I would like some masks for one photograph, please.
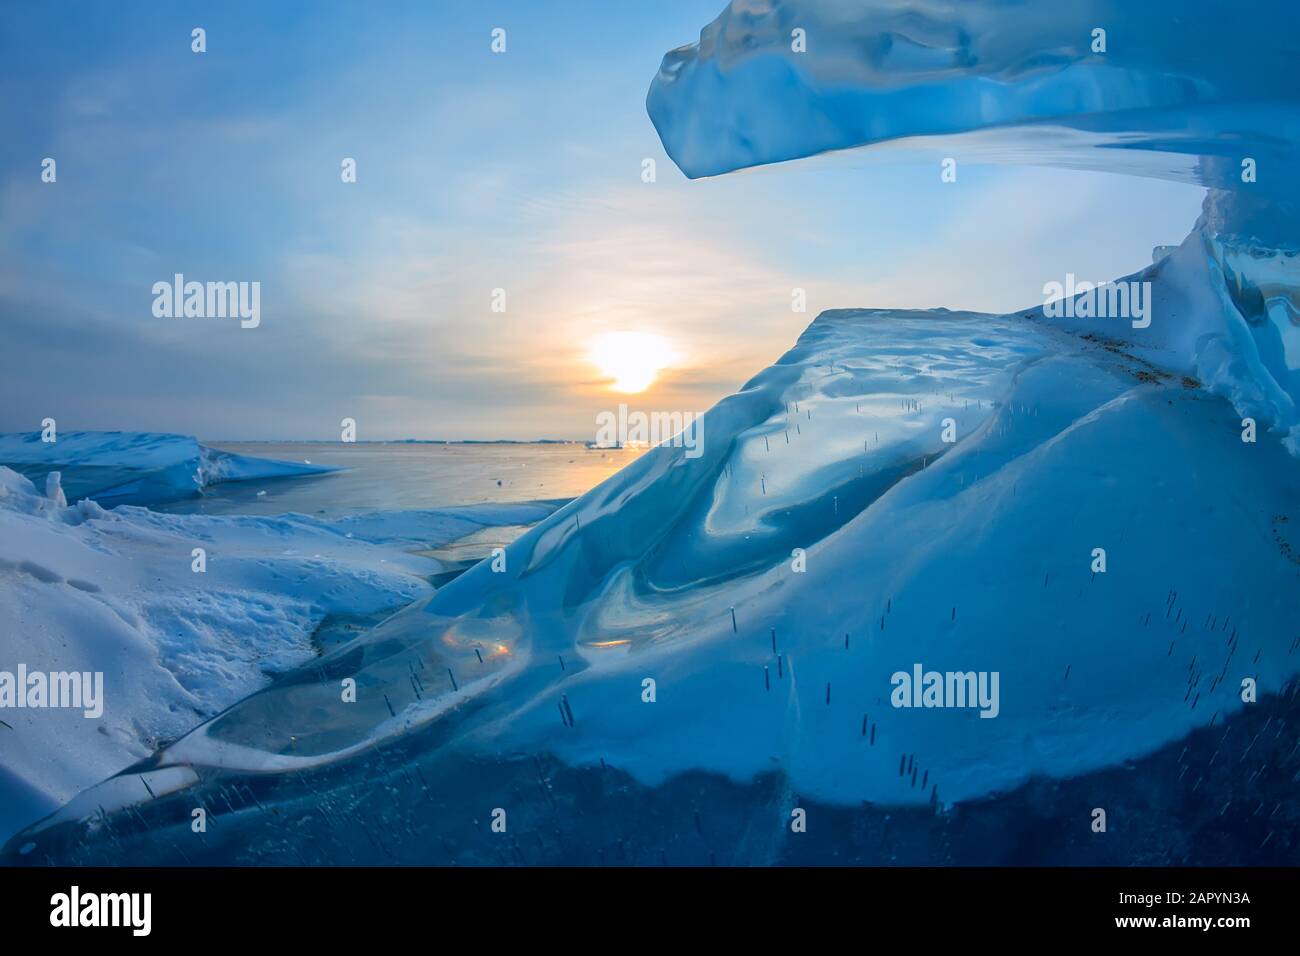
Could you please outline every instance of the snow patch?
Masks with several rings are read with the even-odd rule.
[[[33,806],[45,812],[269,683],[272,678],[316,657],[311,635],[327,616],[372,614],[410,603],[433,592],[426,578],[442,570],[441,562],[409,552],[439,546],[496,522],[515,524],[538,520],[551,510],[541,505],[501,505],[411,513],[406,516],[362,515],[332,523],[297,515],[274,517],[167,515],[128,505],[107,511],[90,499],[67,507],[56,472],[49,475],[44,496],[24,476],[0,466],[0,619],[7,623],[0,640],[0,670],[89,671],[105,674],[105,712],[99,720],[86,720],[78,710],[0,710],[0,763],[4,768],[0,833],[30,821]],[[204,571],[196,571],[195,549],[203,549]]]

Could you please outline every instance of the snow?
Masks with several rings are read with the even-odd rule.
[[[232,454],[204,446],[192,437],[164,433],[56,431],[52,442],[43,441],[41,432],[0,434],[0,463],[38,481],[51,471],[62,470],[62,482],[71,498],[92,497],[102,505],[158,503],[193,496],[209,486],[223,482],[326,474],[337,469]]]
[[[409,552],[442,545],[491,525],[534,522],[552,510],[544,505],[499,505],[386,515],[361,515],[333,522],[293,514],[276,517],[168,515],[129,505],[107,511],[88,498],[67,507],[56,471],[47,478],[45,495],[11,469],[0,467],[0,618],[8,624],[0,642],[0,670],[103,672],[106,702],[103,718],[89,721],[76,709],[4,709],[0,737],[0,834],[13,831],[261,687],[274,676],[315,659],[312,632],[331,614],[365,615],[399,607],[433,592],[426,578],[444,569],[440,561]],[[206,571],[194,572],[194,548],[205,550]]]

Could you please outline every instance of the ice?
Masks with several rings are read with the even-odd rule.
[[[153,504],[193,496],[210,486],[224,482],[327,474],[335,468],[235,455],[205,446],[189,436],[159,433],[71,431],[55,433],[53,442],[42,441],[42,432],[0,434],[0,463],[38,481],[49,472],[61,470],[63,486],[73,499],[92,497],[107,508],[120,504]]]
[[[62,508],[67,506],[67,500],[61,484],[61,473],[57,471],[51,471],[46,475],[45,490],[45,497],[51,501],[54,506]]]
[[[1235,189],[1240,186],[1240,160],[1249,155],[1266,171],[1254,185],[1269,195],[1296,197],[1296,182],[1284,173],[1300,137],[1295,106],[1300,92],[1293,80],[1295,49],[1289,35],[1298,15],[1290,0],[1243,0],[1227,16],[1218,0],[1190,0],[1171,17],[1167,5],[1151,0],[1122,4],[1101,0],[905,0],[733,0],[693,43],[667,53],[648,93],[647,108],[669,154],[688,176],[697,177],[889,141],[979,133],[967,144],[1001,160],[1070,165],[1164,176]],[[1104,31],[1105,51],[1097,50],[1097,29]]]

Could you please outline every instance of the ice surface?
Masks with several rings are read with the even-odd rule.
[[[108,508],[120,504],[152,504],[192,496],[212,485],[223,482],[327,474],[335,468],[236,455],[206,447],[190,436],[163,433],[103,432],[56,432],[56,442],[44,442],[40,432],[0,434],[0,465],[7,466],[37,481],[51,470],[62,470],[63,487],[72,499],[91,497]]]

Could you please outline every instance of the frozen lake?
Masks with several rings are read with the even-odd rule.
[[[253,442],[245,443],[216,443],[211,446],[242,455],[341,467],[346,471],[319,476],[234,482],[212,486],[203,496],[155,506],[157,510],[173,513],[236,514],[279,514],[288,512],[332,516],[372,511],[424,509],[473,504],[572,498],[582,494],[639,457],[640,449],[593,450],[580,443],[556,444],[485,443],[475,444],[294,442]]]

